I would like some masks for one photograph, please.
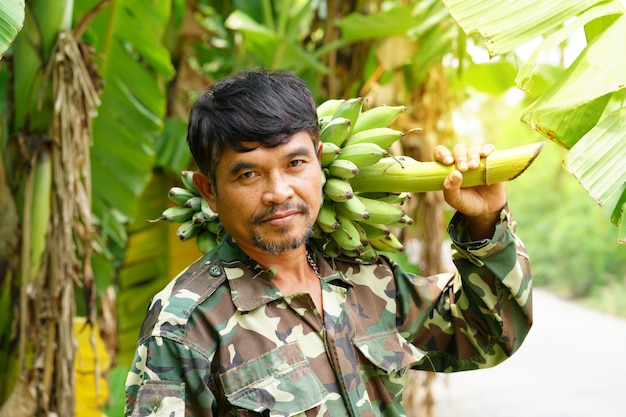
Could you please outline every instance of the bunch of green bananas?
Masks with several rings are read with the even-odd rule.
[[[392,144],[403,136],[403,132],[387,127],[405,110],[405,106],[379,106],[363,111],[361,97],[348,99],[331,99],[319,105],[317,112],[320,122],[320,139],[323,144],[321,162],[324,176],[323,201],[314,229],[313,241],[322,251],[331,256],[343,254],[369,259],[375,258],[378,251],[395,252],[403,250],[403,245],[390,228],[408,226],[414,222],[404,211],[400,205],[412,195],[407,192],[393,193],[383,192],[360,192],[352,187],[351,182],[363,169],[376,165],[381,159],[390,157],[388,149]]]
[[[161,220],[170,222],[181,223],[176,232],[178,237],[181,241],[185,241],[195,238],[197,247],[201,252],[206,253],[218,244],[224,236],[224,232],[217,213],[213,212],[206,201],[200,194],[192,179],[193,171],[182,171],[181,178],[183,187],[179,186],[174,186],[169,189],[168,198],[177,205],[166,209],[162,213],[162,214],[156,221]]]

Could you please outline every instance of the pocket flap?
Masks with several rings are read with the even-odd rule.
[[[371,335],[355,338],[352,342],[358,350],[373,364],[387,373],[396,372],[416,364],[422,360],[427,354],[409,343],[395,328],[388,331],[376,333]]]

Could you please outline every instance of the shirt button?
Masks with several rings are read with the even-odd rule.
[[[222,269],[220,266],[216,265],[211,265],[213,266],[210,266],[208,271],[211,276],[216,277],[220,276],[222,273]]]

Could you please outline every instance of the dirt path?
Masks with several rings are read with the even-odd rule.
[[[626,417],[626,321],[585,308],[558,298],[543,290],[536,289],[534,295],[534,325],[524,344],[516,354],[503,364],[491,369],[439,376],[435,381],[434,391],[437,417]]]

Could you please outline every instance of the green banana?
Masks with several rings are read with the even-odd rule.
[[[317,247],[321,251],[326,255],[334,258],[342,254],[337,244],[334,240],[328,236],[326,236],[322,238],[312,238],[313,242]]]
[[[357,196],[366,209],[370,216],[362,221],[366,223],[387,225],[393,223],[400,222],[405,213],[401,208],[396,205],[386,202],[378,200],[366,198],[362,196]]]
[[[319,129],[320,132],[325,128],[332,119],[332,115],[328,116],[321,117],[318,119]]]
[[[359,171],[358,166],[353,162],[347,159],[335,159],[328,167],[328,172],[331,176],[339,178],[346,179],[353,178]]]
[[[398,115],[407,110],[405,106],[389,106],[383,105],[368,109],[360,114],[358,119],[354,126],[353,133],[369,130],[381,127],[386,127],[393,123],[398,116]]]
[[[373,247],[378,251],[389,252],[400,252],[404,250],[404,246],[395,235],[392,233],[387,236],[383,238],[379,239],[370,239],[369,243]]]
[[[202,197],[198,196],[194,196],[190,198],[183,204],[184,207],[191,208],[195,210],[200,210],[201,208],[201,202],[205,200]]]
[[[329,99],[321,103],[317,108],[317,114],[318,118],[320,118],[328,116],[332,116],[336,111],[338,107],[346,101],[345,99]]]
[[[353,198],[340,202],[335,202],[335,211],[339,214],[348,218],[352,220],[363,220],[368,219],[370,215],[365,206],[361,200],[357,195]]]
[[[410,200],[412,196],[412,193],[408,192],[402,192],[400,193],[387,193],[387,196],[386,196],[379,198],[379,200],[393,204],[402,204],[408,200]]]
[[[369,166],[374,164],[381,160],[384,157],[389,156],[388,152],[378,145],[373,143],[356,143],[358,144],[347,145],[343,147],[341,152],[337,157],[338,160],[349,160],[356,164],[359,168]]]
[[[323,203],[318,214],[316,222],[324,232],[329,233],[338,229],[340,225],[336,217],[335,209],[332,201],[328,199],[324,199]]]
[[[362,250],[364,245],[360,239],[360,235],[353,222],[348,218],[339,214],[337,216],[341,225],[339,229],[330,233],[331,238],[336,242],[341,251],[348,250]]]
[[[357,121],[360,115],[363,102],[363,99],[359,97],[355,98],[350,98],[346,100],[337,107],[333,114],[333,119],[342,118],[348,119],[351,123],[350,127],[350,131],[352,131],[352,128]]]
[[[208,221],[207,220],[204,216],[204,213],[200,210],[198,211],[196,211],[192,216],[191,220],[194,224],[199,225],[204,223]]]
[[[197,236],[203,229],[202,225],[194,224],[193,220],[189,220],[182,223],[177,229],[176,234],[178,238],[182,241],[186,241],[192,238]]]
[[[384,127],[381,127],[352,133],[346,140],[346,146],[359,143],[373,143],[378,145],[384,149],[388,149],[391,145],[404,136],[404,132],[395,129]]]
[[[368,244],[358,253],[358,257],[364,260],[365,261],[371,262],[375,262],[378,258],[378,254],[375,249],[372,245]]]
[[[164,210],[161,215],[160,219],[165,221],[182,223],[191,219],[196,210],[186,207],[177,206],[173,207],[170,207]]]
[[[189,191],[187,188],[174,186],[169,189],[168,196],[171,201],[178,205],[183,205],[188,200],[196,195]]]
[[[203,253],[207,253],[212,249],[217,246],[217,240],[215,234],[206,229],[204,229],[197,235],[196,240],[196,244],[199,250]]]
[[[324,230],[322,229],[319,223],[316,222],[312,225],[311,230],[311,238],[315,238],[320,239],[318,238],[323,238],[325,234]]]
[[[353,220],[352,219],[352,224],[354,228],[358,233],[359,239],[360,239],[363,246],[364,247],[365,247],[369,246],[369,242],[368,244],[369,238],[365,230],[362,226],[362,224],[357,221]]]
[[[404,227],[412,225],[414,222],[412,218],[407,214],[405,212],[398,221],[389,223],[388,226],[391,227]]]
[[[350,184],[348,181],[338,178],[331,177],[326,180],[323,189],[324,195],[334,201],[344,201],[350,199],[354,197],[354,193]]]
[[[184,170],[181,173],[181,179],[183,184],[187,190],[188,190],[195,195],[199,196],[200,194],[199,190],[198,189],[194,183],[193,180],[194,171]]]
[[[213,221],[208,221],[204,223],[205,228],[215,235],[218,236],[223,232],[223,229],[220,221],[217,218]]]
[[[341,148],[335,144],[331,142],[322,142],[322,152],[321,156],[320,161],[322,167],[328,167],[332,161],[334,161],[341,152]]]
[[[331,143],[337,146],[341,146],[350,134],[351,123],[349,119],[341,117],[331,120],[320,132],[320,141],[323,143]]]
[[[389,235],[391,231],[386,225],[382,224],[373,224],[363,222],[359,222],[359,224],[364,231],[368,238],[368,242],[372,239],[379,239],[384,238]]]
[[[209,206],[208,202],[204,199],[200,202],[200,208],[204,216],[207,221],[215,221],[218,217],[217,213],[213,212],[213,211]]]
[[[393,204],[402,204],[408,200],[410,200],[412,196],[412,193],[406,192],[397,193],[381,192],[359,192],[358,195],[365,198],[373,199],[386,202]]]

